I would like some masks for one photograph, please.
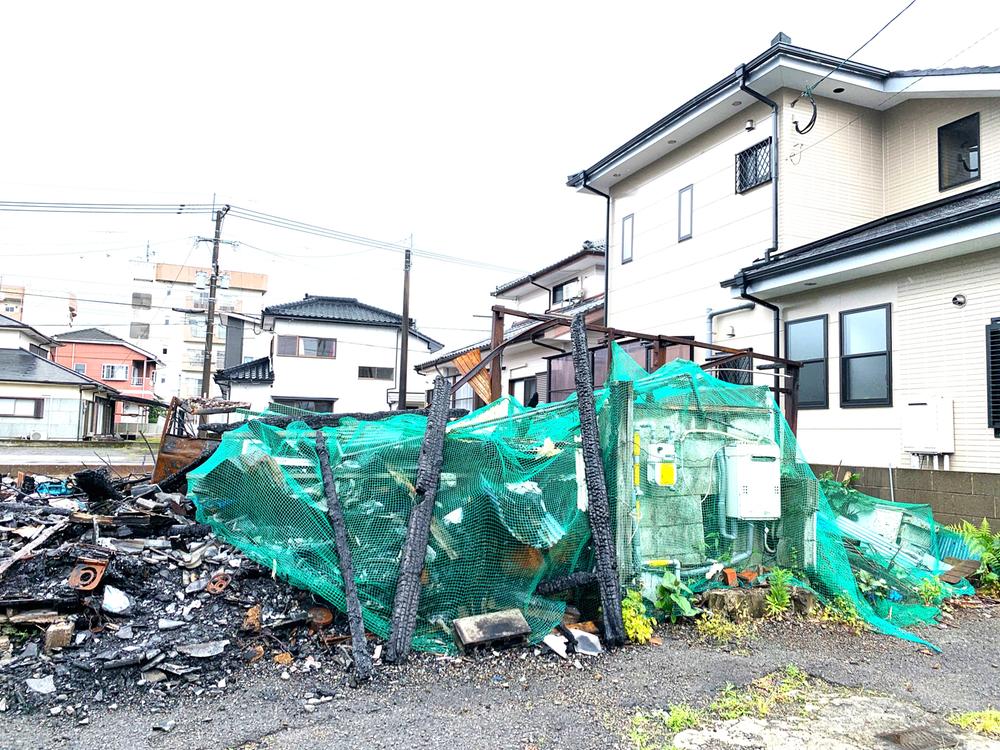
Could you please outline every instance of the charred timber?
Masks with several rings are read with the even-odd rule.
[[[588,515],[596,558],[595,570],[601,599],[606,644],[611,648],[625,644],[625,637],[621,609],[621,593],[612,527],[612,518],[601,452],[599,428],[597,417],[584,313],[575,316],[571,325],[575,381],[577,396],[586,484],[588,495]]]
[[[580,571],[568,575],[547,579],[540,582],[536,589],[536,594],[543,596],[548,596],[566,591],[575,588],[591,585],[597,580],[594,572]]]
[[[424,567],[428,540],[442,464],[445,432],[449,414],[450,389],[444,377],[438,376],[435,380],[425,433],[419,458],[415,489],[415,503],[409,517],[407,534],[402,553],[393,606],[390,636],[386,648],[388,663],[399,663],[407,658],[415,630],[421,590],[420,576]]]
[[[324,427],[337,427],[343,419],[355,419],[361,421],[379,421],[404,414],[408,415],[429,416],[430,408],[401,411],[358,412],[348,413],[315,415],[307,417],[275,416],[262,417],[251,421],[268,425],[273,427],[284,428],[294,422],[304,422],[310,429],[320,429]],[[200,429],[217,433],[222,433],[250,424],[250,420],[233,423],[212,423],[203,425]],[[469,413],[467,409],[449,409],[447,413],[447,419],[459,418]]]
[[[320,430],[315,434],[316,449],[327,506],[327,514],[334,533],[334,540],[344,587],[345,605],[351,635],[355,675],[358,680],[368,680],[372,672],[372,658],[368,652],[362,611],[357,591],[353,566],[352,555],[349,545],[344,513],[340,503],[330,462],[330,457],[324,433]]]

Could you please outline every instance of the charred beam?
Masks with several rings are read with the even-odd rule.
[[[325,436],[322,431],[318,430],[315,438],[317,454],[324,491],[327,501],[327,513],[334,532],[334,540],[344,587],[345,603],[352,643],[355,674],[358,680],[368,680],[372,672],[372,659],[367,649],[364,620],[356,586],[352,557],[347,535],[345,516],[338,497]]]
[[[391,631],[386,650],[386,659],[391,663],[401,663],[408,655],[415,630],[421,591],[420,575],[424,567],[430,529],[443,458],[444,441],[450,397],[450,390],[444,377],[438,376],[435,381],[425,434],[418,462],[415,492],[415,503],[409,517],[407,534],[401,557],[392,613]]]
[[[575,315],[571,326],[575,377],[586,484],[588,493],[588,515],[596,557],[596,573],[602,606],[605,638],[608,648],[624,645],[625,639],[621,610],[621,593],[612,527],[612,519],[602,459],[599,431],[588,348],[586,321],[583,313]]]
[[[202,425],[201,430],[217,433],[222,433],[245,426],[252,421],[274,427],[283,428],[294,422],[303,422],[311,429],[320,429],[324,427],[337,427],[343,419],[356,419],[362,421],[377,421],[400,416],[401,411],[381,411],[372,413],[359,412],[317,415],[306,417],[276,416],[262,417],[254,420],[231,423],[213,423]],[[448,418],[452,419],[464,416],[469,412],[464,409],[450,409],[447,414]],[[404,414],[425,416],[429,414],[430,409],[407,409]]]
[[[570,589],[590,585],[596,581],[596,577],[593,572],[585,571],[579,571],[571,574],[548,579],[541,581],[536,588],[535,593],[541,596],[548,596],[566,591]]]

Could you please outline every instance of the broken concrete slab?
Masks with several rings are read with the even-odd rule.
[[[130,609],[132,603],[127,594],[120,590],[107,584],[104,589],[102,604],[102,610],[111,614],[124,614]]]
[[[497,612],[460,618],[453,621],[454,634],[456,643],[463,650],[489,645],[496,646],[507,646],[525,642],[532,629],[519,609],[510,609]]]
[[[48,695],[53,693],[57,690],[54,682],[54,678],[51,674],[41,678],[29,678],[24,681],[29,690],[42,695]]]
[[[206,642],[181,645],[177,646],[176,650],[181,653],[196,658],[211,658],[222,654],[231,641],[228,640],[218,640]]]

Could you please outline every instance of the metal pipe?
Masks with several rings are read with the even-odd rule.
[[[778,208],[779,204],[778,185],[778,175],[779,117],[779,107],[777,103],[768,97],[749,88],[746,84],[746,67],[744,63],[740,67],[740,89],[771,108],[772,112],[771,182],[772,192],[772,247],[765,252],[765,261],[770,261],[772,253],[776,253],[778,248]]]
[[[606,226],[605,249],[604,291],[603,308],[603,324],[607,327],[609,318],[608,314],[610,263],[610,243],[611,221],[611,198],[610,194],[603,193],[587,184],[587,177],[584,172],[583,179],[582,188],[606,199]]]
[[[751,301],[747,301],[730,307],[714,310],[711,308],[706,308],[706,343],[711,344],[714,342],[713,322],[715,317],[726,314],[743,310],[753,310],[757,304]],[[711,349],[709,353],[711,356]]]
[[[780,308],[775,304],[752,295],[747,292],[747,284],[744,278],[739,296],[742,298],[758,304],[773,311],[773,355],[776,359],[780,357]],[[773,386],[775,394],[775,401],[779,399],[780,379],[775,373]]]

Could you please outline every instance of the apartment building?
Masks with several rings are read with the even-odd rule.
[[[769,48],[568,180],[580,193],[603,196],[609,214],[606,315],[610,326],[718,341],[804,361],[800,385],[799,441],[812,462],[873,467],[912,466],[971,472],[1000,472],[1000,146],[1000,67],[891,71],[795,46],[780,34]],[[771,373],[757,373],[755,383],[770,383]]]
[[[131,303],[132,321],[129,326],[127,341],[153,353],[162,363],[157,372],[156,391],[162,396],[191,397],[201,395],[208,305],[210,269],[195,266],[160,263],[137,262],[133,264]],[[229,269],[220,275],[213,340],[211,370],[216,371],[267,355],[270,337],[246,322],[258,319],[269,280],[265,274]]]

